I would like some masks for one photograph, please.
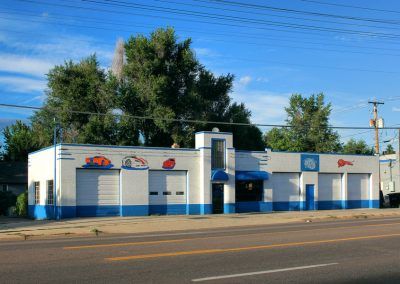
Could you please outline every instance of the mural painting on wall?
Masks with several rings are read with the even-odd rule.
[[[85,160],[85,165],[81,166],[84,168],[95,168],[108,169],[113,167],[113,165],[109,159],[103,156],[96,156],[92,157],[87,157]]]
[[[145,170],[149,169],[148,162],[143,158],[135,156],[127,156],[122,160],[122,164],[121,168],[127,170]]]
[[[165,169],[170,170],[174,168],[176,164],[176,162],[174,158],[170,158],[166,160],[163,163],[162,168]]]
[[[301,154],[301,170],[304,171],[313,171],[318,172],[319,170],[319,155],[305,154]]]
[[[340,158],[337,162],[339,168],[342,167],[347,166],[345,165],[352,166],[353,166],[354,161],[349,161],[341,159]]]

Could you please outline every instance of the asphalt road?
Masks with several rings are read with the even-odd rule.
[[[136,283],[288,283],[400,283],[400,218],[381,218],[292,224],[234,228],[139,235],[129,235],[83,238],[70,238],[50,240],[36,240],[0,242],[0,283],[76,282],[119,283],[123,282]]]

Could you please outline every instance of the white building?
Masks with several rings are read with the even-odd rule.
[[[390,154],[386,155],[380,156],[380,167],[381,187],[382,193],[384,197],[386,205],[393,207],[399,207],[400,203],[400,173],[399,158],[398,154]]]
[[[379,208],[379,165],[378,156],[297,153],[264,151],[240,151],[233,148],[231,133],[215,132],[196,132],[195,149],[185,149],[92,145],[62,144],[40,150],[29,155],[28,175],[29,193],[29,215],[35,219],[52,218],[66,218],[86,216],[134,216],[156,214],[200,214],[292,210],[338,209],[355,208]]]

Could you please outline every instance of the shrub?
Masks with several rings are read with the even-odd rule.
[[[25,192],[21,194],[17,197],[16,204],[16,211],[17,215],[22,217],[26,217],[28,212],[28,194],[26,190]]]
[[[16,195],[9,191],[5,191],[3,190],[1,191],[0,192],[0,215],[6,215],[7,213],[8,208],[15,205],[16,199]]]

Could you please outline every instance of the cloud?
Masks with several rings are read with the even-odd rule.
[[[208,57],[214,57],[218,55],[216,52],[208,48],[194,48],[195,53],[197,56]]]
[[[15,76],[1,76],[0,79],[0,83],[1,89],[6,91],[23,93],[32,92],[42,92],[45,90],[46,86],[46,81],[41,79],[37,79],[27,78]]]
[[[0,56],[0,71],[6,72],[19,73],[36,77],[42,77],[54,66],[54,62],[43,60],[45,59],[40,59],[19,55],[2,53]]]
[[[248,84],[252,81],[252,77],[247,75],[248,76],[241,77],[239,80],[239,84],[243,86],[249,85]]]
[[[400,112],[400,107],[394,107],[393,106],[392,111],[396,112]]]
[[[256,82],[264,83],[268,83],[269,81],[269,79],[265,77],[258,77],[257,79],[256,77]]]
[[[273,124],[283,123],[286,117],[286,113],[284,108],[288,105],[290,93],[278,93],[267,91],[255,91],[239,90],[232,93],[233,101],[241,102],[245,103],[246,107],[252,112],[252,122],[256,123]]]

